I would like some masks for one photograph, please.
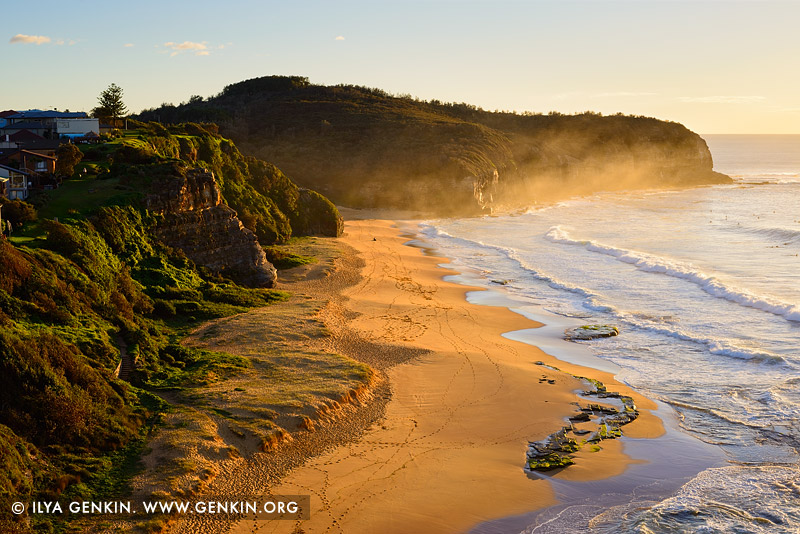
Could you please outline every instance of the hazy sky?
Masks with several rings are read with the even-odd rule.
[[[698,133],[800,133],[800,1],[569,1],[565,0],[517,1],[350,1],[140,0],[133,2],[43,1],[4,3],[1,39],[3,78],[0,88],[0,109],[52,108],[88,111],[96,105],[97,95],[112,82],[121,86],[130,111],[216,94],[226,85],[258,76],[284,74],[308,76],[312,82],[326,84],[348,83],[378,87],[396,94],[407,93],[425,99],[466,102],[488,109],[573,112],[586,110],[640,114],[681,122]]]

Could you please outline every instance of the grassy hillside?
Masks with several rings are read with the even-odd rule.
[[[196,98],[179,106],[167,105],[140,113],[142,118],[170,123],[191,120],[216,122],[224,134],[234,139],[244,152],[275,162],[299,183],[317,189],[336,202],[352,206],[435,207],[440,211],[464,212],[463,203],[472,203],[474,209],[518,198],[521,192],[529,195],[522,202],[535,201],[542,191],[520,191],[519,183],[547,182],[549,186],[583,189],[693,184],[725,180],[711,171],[711,159],[704,141],[681,125],[650,118],[618,115],[606,117],[591,112],[573,116],[487,112],[472,105],[421,101],[406,97],[393,97],[381,90],[354,86],[322,86],[310,84],[306,78],[270,76],[229,85],[219,94],[208,99]]]
[[[205,319],[229,315],[286,298],[281,292],[243,288],[203,273],[177,251],[167,249],[149,238],[148,223],[133,207],[102,207],[89,217],[67,218],[61,222],[43,221],[39,226],[47,236],[30,242],[35,248],[0,241],[0,429],[0,446],[3,468],[0,472],[0,500],[4,501],[0,524],[2,532],[12,532],[13,523],[4,523],[11,499],[28,502],[34,498],[72,497],[79,498],[107,497],[124,493],[125,472],[133,465],[148,428],[156,423],[166,404],[148,390],[169,378],[175,385],[190,384],[199,376],[224,376],[241,368],[241,358],[181,347],[178,343],[185,330]],[[115,379],[113,373],[120,362],[120,351],[125,351],[138,363],[129,383]]]
[[[29,525],[10,515],[10,502],[56,498],[106,499],[126,494],[128,477],[136,468],[148,432],[170,408],[158,391],[199,388],[249,372],[250,361],[240,356],[180,345],[185,334],[206,320],[229,316],[285,300],[288,295],[279,291],[243,287],[190,261],[181,251],[165,246],[154,237],[159,220],[143,208],[142,199],[152,190],[187,169],[198,166],[214,169],[228,203],[242,211],[246,222],[265,244],[281,243],[303,233],[335,233],[340,222],[336,210],[324,197],[298,188],[274,166],[242,155],[231,142],[199,126],[185,125],[168,130],[157,126],[140,125],[139,129],[84,150],[82,160],[60,188],[35,194],[28,203],[8,203],[3,215],[15,214],[23,222],[9,240],[0,240],[0,532],[59,529],[67,527],[46,517]],[[124,353],[136,364],[126,381],[114,377]],[[281,260],[291,262],[292,255],[283,254]]]

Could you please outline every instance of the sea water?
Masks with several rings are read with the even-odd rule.
[[[725,461],[691,475],[677,490],[614,515],[595,509],[580,521],[573,518],[541,524],[541,517],[526,527],[525,532],[743,532],[800,533],[800,136],[706,136],[717,170],[733,177],[735,184],[677,190],[602,193],[512,214],[478,218],[427,221],[419,227],[424,240],[453,260],[452,266],[489,286],[500,283],[508,295],[553,322],[571,321],[577,324],[614,324],[622,331],[618,337],[580,343],[592,356],[615,367],[617,377],[663,405],[677,420],[682,433],[719,449]]]

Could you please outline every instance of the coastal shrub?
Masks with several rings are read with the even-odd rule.
[[[154,299],[153,304],[153,315],[165,319],[170,319],[175,317],[177,313],[176,308],[174,303],[168,300],[162,299]]]
[[[164,158],[179,158],[181,155],[181,149],[179,140],[167,132],[165,135],[153,136],[149,137],[149,142],[155,153]]]
[[[303,265],[314,263],[316,260],[312,257],[302,256],[287,252],[275,246],[263,247],[268,261],[278,270],[284,270],[289,269]]]
[[[312,190],[306,189],[301,189],[298,204],[297,216],[293,225],[299,235],[319,235],[336,237],[343,233],[343,220],[336,207],[327,198]]]
[[[70,259],[81,268],[85,273],[102,287],[111,287],[122,265],[105,241],[87,221],[77,221],[66,224],[53,221],[47,221],[45,226],[47,231],[47,247],[52,250]]]
[[[128,144],[122,144],[113,154],[113,159],[114,163],[141,164],[155,163],[156,159],[156,154],[154,151],[143,146],[135,146]]]
[[[335,207],[317,193],[304,193],[273,165],[249,157],[245,158],[231,141],[218,136],[216,124],[183,123],[166,127],[157,123],[149,123],[147,127],[147,151],[137,145],[124,146],[113,156],[115,162],[114,173],[126,175],[126,184],[136,181],[143,185],[160,183],[170,176],[184,176],[189,166],[203,166],[215,173],[223,198],[234,209],[245,226],[254,232],[262,244],[285,243],[291,236],[312,233],[327,235],[340,235],[341,219]],[[148,166],[144,168],[123,169],[118,163]],[[158,165],[153,157],[165,159]],[[165,166],[166,160],[171,160],[170,164]]]
[[[202,134],[205,139],[178,137],[163,129],[165,141],[155,143],[165,155],[175,144],[183,161],[166,159],[148,146],[148,141],[127,135],[93,151],[102,168],[115,159],[107,176],[124,188],[138,192],[74,213],[60,222],[44,221],[40,225],[45,235],[34,248],[17,248],[7,241],[0,241],[0,422],[0,487],[31,487],[83,494],[109,471],[109,463],[99,457],[134,441],[151,411],[138,387],[184,387],[207,384],[245,369],[249,363],[241,357],[207,351],[163,350],[199,321],[238,313],[287,298],[284,292],[243,288],[196,266],[182,252],[159,243],[153,232],[160,218],[143,210],[140,200],[149,189],[187,173],[194,149],[204,145],[210,161],[217,163],[219,176],[225,176],[245,209],[251,210],[262,234],[273,239],[287,239],[292,233],[288,218],[273,200],[260,194],[248,182],[247,168],[234,144],[217,140],[205,126],[187,126],[187,131]],[[122,346],[136,362],[130,385],[111,378]],[[38,451],[37,462],[49,471],[49,475],[24,481],[16,474],[33,472],[23,451]],[[5,455],[7,445],[23,452]],[[62,191],[50,191],[56,201]]]
[[[0,196],[0,205],[2,205],[2,216],[3,220],[8,220],[15,229],[28,222],[37,220],[38,215],[36,209],[32,204],[19,200],[10,200]]]
[[[200,291],[191,288],[172,286],[160,287],[158,286],[151,289],[151,293],[155,296],[159,298],[171,300],[183,300],[195,302],[202,301],[203,295]]]
[[[178,138],[179,148],[179,155],[180,159],[190,162],[196,162],[198,155],[197,146],[193,138],[183,137]]]
[[[0,478],[0,496],[17,496],[23,499],[31,495],[34,490],[34,479],[41,466],[35,459],[39,456],[39,451],[31,444],[17,435],[6,425],[0,423],[0,472],[6,473],[5,477]],[[2,504],[11,504],[3,502]]]
[[[205,135],[198,138],[198,148],[197,159],[205,163],[210,169],[218,169],[222,164],[218,141],[213,137],[209,135]]]
[[[160,123],[158,122],[148,122],[147,127],[149,136],[166,136],[170,135],[169,130]]]
[[[4,309],[13,312],[13,317],[17,319],[23,318],[51,323],[60,323],[69,324],[74,314],[86,306],[86,300],[82,293],[59,276],[63,274],[69,275],[69,269],[53,269],[48,261],[49,257],[48,253],[36,250],[29,254],[22,253],[7,242],[1,242],[0,247],[0,289],[3,293]],[[97,294],[89,280],[79,277],[79,287],[87,283],[88,294]]]
[[[82,162],[98,162],[104,159],[106,154],[105,150],[100,146],[85,146],[82,151],[83,155]]]
[[[124,398],[108,384],[108,380],[101,371],[85,364],[78,348],[61,340],[57,336],[45,332],[34,335],[19,335],[7,330],[0,330],[0,416],[6,425],[18,435],[39,446],[57,444],[98,450],[110,444],[122,444],[125,440],[125,433],[137,425],[137,421]]]
[[[161,296],[165,288],[172,287],[183,289],[192,289],[202,286],[204,282],[192,263],[183,256],[163,251],[161,253],[145,258],[132,268],[133,277],[146,287],[149,294],[155,297]]]
[[[205,123],[185,122],[187,123],[175,124],[170,125],[169,130],[171,133],[198,137],[206,135],[216,136],[218,133],[218,125],[210,123]]]
[[[92,224],[110,247],[112,251],[130,266],[137,265],[141,260],[154,254],[153,248],[145,234],[149,226],[145,224],[140,211],[131,206],[101,207],[91,219]]]
[[[71,143],[67,143],[60,145],[56,153],[57,157],[56,166],[56,173],[65,176],[70,176],[74,174],[75,168],[83,158],[83,154],[77,146]]]
[[[24,285],[31,275],[33,270],[32,265],[26,259],[15,247],[5,240],[0,240],[0,289],[12,294],[15,289]]]
[[[236,210],[244,225],[254,232],[261,243],[268,244],[279,242],[284,242],[292,236],[292,227],[289,219],[270,196],[259,193],[248,180],[246,174],[246,170],[238,150],[232,154],[224,154],[220,151],[219,159],[225,163],[214,169],[219,181],[222,193],[232,208]]]

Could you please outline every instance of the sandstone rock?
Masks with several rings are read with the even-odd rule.
[[[197,265],[228,277],[240,284],[257,287],[273,287],[277,279],[276,270],[269,262],[255,235],[242,224],[235,211],[223,202],[219,188],[212,173],[206,170],[198,170],[153,185],[145,200],[145,207],[154,214],[161,216],[156,228],[156,235],[166,245],[180,250]]]

